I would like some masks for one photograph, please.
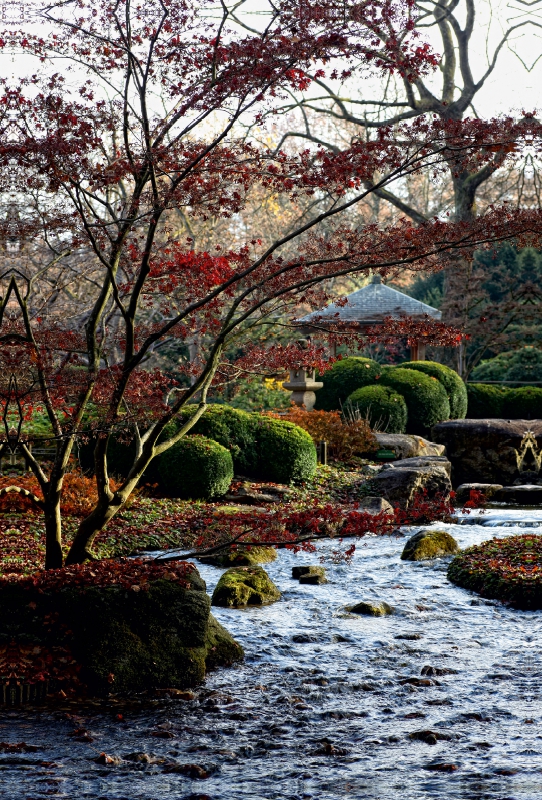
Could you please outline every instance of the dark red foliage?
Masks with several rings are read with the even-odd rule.
[[[0,575],[0,585],[16,582],[18,586],[46,591],[58,591],[64,588],[107,587],[114,586],[132,591],[148,590],[150,582],[161,579],[175,582],[183,586],[190,586],[189,576],[195,567],[191,564],[180,560],[171,565],[150,560],[120,558],[122,559],[106,559],[81,565],[76,565],[59,569],[42,571],[26,576],[7,574]]]

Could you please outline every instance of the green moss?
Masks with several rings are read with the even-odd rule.
[[[405,545],[401,556],[401,560],[418,561],[432,559],[451,554],[457,553],[459,548],[455,539],[448,533],[444,531],[432,530],[422,530],[410,538]]]
[[[357,357],[347,357],[337,362],[319,378],[325,385],[316,392],[316,409],[328,411],[341,410],[342,405],[346,403],[347,399],[352,392],[364,386],[373,384],[382,371],[382,366],[369,358]]]
[[[262,605],[271,603],[280,599],[281,593],[264,570],[260,567],[235,567],[227,570],[221,577],[213,593],[211,605],[216,606],[236,608],[251,605]]]
[[[277,552],[275,548],[271,547],[238,547],[240,548],[230,550],[212,555],[199,557],[198,560],[202,563],[224,568],[232,566],[250,566],[274,561],[277,557]]]
[[[167,492],[176,497],[198,499],[212,499],[226,493],[233,479],[233,461],[228,450],[213,440],[200,436],[188,435],[161,455],[159,466],[161,484]]]
[[[385,602],[375,602],[375,603],[363,601],[353,606],[348,606],[347,609],[349,612],[368,616],[386,616],[394,613],[394,608]]]
[[[388,386],[378,385],[364,387],[356,390],[348,398],[348,404],[357,409],[362,417],[367,419],[371,427],[375,430],[396,434],[406,432],[408,412],[404,397]]]
[[[319,576],[325,578],[326,574],[325,568],[321,566],[294,566],[292,569],[292,578],[296,579],[300,579],[305,576]]]
[[[404,397],[408,410],[407,433],[422,435],[430,435],[430,430],[432,426],[441,421],[449,420],[450,414],[450,406],[445,389],[438,380],[417,370],[395,367],[384,371],[379,383],[393,389]]]
[[[455,370],[437,362],[429,361],[416,361],[401,364],[401,367],[419,371],[435,378],[442,384],[447,394],[450,406],[450,419],[462,419],[466,417],[468,402],[468,397],[465,383]]]

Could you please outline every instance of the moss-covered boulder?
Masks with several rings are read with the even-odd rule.
[[[253,547],[240,547],[217,553],[212,555],[200,556],[197,560],[201,563],[223,568],[235,566],[251,566],[264,563],[269,563],[275,561],[277,557],[277,551],[274,547],[255,546]]]
[[[264,605],[280,600],[281,594],[279,590],[271,580],[263,568],[256,566],[251,567],[236,567],[228,569],[221,577],[214,590],[211,601],[213,606],[236,608],[251,605]]]
[[[383,601],[373,602],[363,601],[351,606],[347,606],[347,610],[352,613],[368,616],[382,617],[390,615],[394,613],[394,607]]]
[[[448,579],[461,587],[474,591],[487,598],[508,602],[514,607],[524,610],[542,610],[542,535],[524,534],[500,539],[496,538],[467,549],[455,557],[448,567]]]
[[[50,690],[63,690],[93,695],[122,694],[151,689],[170,688],[185,689],[196,685],[204,679],[207,671],[221,665],[228,665],[243,658],[242,648],[210,614],[210,601],[204,582],[192,565],[164,564],[157,566],[126,560],[117,570],[119,559],[84,566],[51,571],[27,579],[0,582],[0,644],[9,642],[25,656],[15,660],[15,679],[19,685],[48,680]]]
[[[429,529],[420,531],[409,539],[406,544],[401,555],[401,560],[416,561],[427,560],[441,557],[452,554],[455,554],[460,550],[456,541],[448,532]]]

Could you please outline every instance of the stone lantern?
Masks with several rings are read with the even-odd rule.
[[[309,411],[313,409],[316,400],[315,391],[323,387],[323,382],[319,382],[315,380],[315,370],[301,369],[289,369],[289,381],[282,384],[284,388],[291,391],[291,401],[298,406],[303,406]]]

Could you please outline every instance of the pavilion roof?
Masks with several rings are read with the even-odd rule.
[[[318,319],[325,323],[325,318],[332,318],[341,322],[364,323],[378,323],[387,317],[396,318],[429,316],[437,320],[441,320],[441,312],[435,308],[381,283],[380,276],[375,276],[371,283],[347,296],[348,303],[344,306],[333,303],[325,308],[311,313],[297,320],[300,323],[309,323]]]

